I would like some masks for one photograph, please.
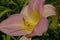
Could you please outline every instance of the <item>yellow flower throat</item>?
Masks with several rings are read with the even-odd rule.
[[[32,12],[29,17],[31,17],[32,20],[25,20],[23,17],[24,27],[23,28],[25,32],[30,33],[31,33],[34,28],[39,21],[40,20],[40,16],[36,10],[32,11]]]
[[[34,22],[26,20],[23,19],[24,23],[24,31],[28,33],[31,33],[34,28],[36,24]]]

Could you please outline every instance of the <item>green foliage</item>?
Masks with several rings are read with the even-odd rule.
[[[41,36],[36,36],[31,39],[34,40],[60,40],[59,36],[60,38],[60,26],[57,25],[60,25],[60,0],[46,0],[45,4],[51,4],[55,6],[57,10],[56,9],[57,13],[57,17],[58,17],[56,22],[56,20],[52,20],[49,16],[48,18],[49,24],[48,31]],[[28,4],[30,0],[0,0],[0,22],[7,18],[9,16],[16,13],[20,13],[23,8]],[[9,36],[1,32],[0,33],[0,40],[19,40],[20,37],[15,37]]]

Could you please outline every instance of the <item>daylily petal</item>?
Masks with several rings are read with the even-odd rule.
[[[9,17],[5,20],[1,22],[0,27],[1,25],[1,29],[0,30],[5,33],[9,35],[18,36],[28,34],[28,33],[23,30],[24,26],[23,18],[27,19],[28,21],[28,18],[21,14],[15,14]]]
[[[43,8],[45,0],[31,0],[29,4],[29,7],[28,7],[30,11],[36,10],[41,13],[43,10]]]
[[[36,22],[38,22],[40,20],[41,16],[40,14],[42,14],[43,6],[45,0],[31,0],[28,6],[28,12],[31,18]]]
[[[27,6],[23,8],[20,14],[22,14],[26,16],[29,16],[28,11],[28,4]]]
[[[31,38],[28,38],[24,36],[21,38],[19,39],[22,40],[31,40]]]
[[[46,17],[54,15],[56,15],[56,8],[52,5],[48,4],[44,6],[44,10],[42,15]]]
[[[28,37],[36,36],[40,36],[45,32],[47,31],[48,27],[48,22],[46,18],[44,17],[42,17],[38,24],[37,24],[31,34],[25,35]]]
[[[21,34],[19,34],[19,31],[18,30],[21,29],[18,27],[22,24],[20,24],[20,21],[22,21],[22,16],[20,14],[15,14],[9,17],[7,19],[1,22],[1,25],[0,26],[1,26],[1,31],[9,35],[21,35]],[[17,32],[16,34],[15,32]],[[20,33],[21,33],[21,32]],[[23,33],[22,33],[23,34]]]
[[[39,15],[40,15],[38,11],[37,11],[35,6],[37,2],[37,0],[31,0],[28,6],[28,9],[29,15],[33,20],[37,21],[41,18],[40,17]]]

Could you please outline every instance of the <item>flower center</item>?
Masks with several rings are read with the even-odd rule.
[[[34,28],[36,24],[37,23],[35,23],[32,21],[27,20],[23,19],[24,23],[24,31],[27,33],[31,33]]]

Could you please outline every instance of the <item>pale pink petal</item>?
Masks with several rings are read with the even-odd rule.
[[[37,24],[31,34],[25,35],[28,37],[36,36],[40,36],[45,32],[47,31],[48,27],[48,22],[46,18],[44,17],[42,17],[38,24]]]
[[[5,33],[9,35],[14,36],[26,35],[27,33],[23,31],[22,26],[23,28],[23,18],[25,18],[25,16],[21,14],[15,14],[11,16],[6,19],[7,20],[2,21],[0,25],[1,29],[0,30]]]
[[[46,17],[54,15],[56,15],[56,9],[53,5],[47,4],[48,5],[44,5],[44,10],[42,15]]]
[[[29,11],[32,12],[34,10],[38,11],[41,15],[42,13],[45,0],[31,0],[28,6]]]
[[[21,40],[31,40],[31,38],[28,38],[24,36],[19,39]]]
[[[29,14],[28,11],[28,4],[27,6],[23,8],[20,14],[22,14],[26,16],[30,16],[27,14]]]

